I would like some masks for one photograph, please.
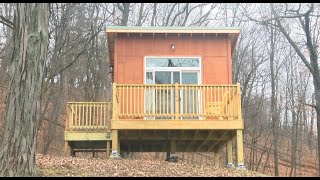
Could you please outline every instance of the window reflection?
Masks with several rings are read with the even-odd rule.
[[[195,58],[147,58],[146,61],[146,67],[199,67],[199,59]]]

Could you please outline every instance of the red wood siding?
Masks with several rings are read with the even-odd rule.
[[[230,42],[225,36],[221,35],[217,37],[214,35],[205,35],[205,37],[201,34],[192,34],[192,38],[190,34],[180,34],[179,38],[177,34],[167,34],[169,35],[161,34],[150,34],[130,34],[120,34],[115,38],[114,77],[114,81],[117,83],[128,83],[143,84],[144,80],[144,56],[200,56],[202,60],[202,84],[228,84],[232,83],[231,76],[231,49]],[[175,44],[175,51],[170,49],[170,44]]]

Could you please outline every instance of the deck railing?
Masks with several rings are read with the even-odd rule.
[[[111,128],[111,119],[115,120],[120,119],[233,119],[231,120],[241,119],[240,84],[232,85],[196,85],[174,84],[119,84],[113,83],[113,102],[67,102],[67,116],[66,131],[80,130],[106,130]]]
[[[112,103],[110,102],[68,102],[67,105],[67,116],[66,129],[67,131],[78,130],[105,130],[109,128],[110,128],[110,121],[111,117]]]
[[[240,84],[230,85],[203,85],[169,84],[119,84],[113,83],[113,119],[129,119],[133,118],[138,119],[216,119],[241,119],[240,89]]]

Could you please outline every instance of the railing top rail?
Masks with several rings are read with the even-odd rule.
[[[178,86],[188,86],[205,87],[237,87],[237,84],[178,84]],[[146,86],[173,86],[174,88],[175,84],[118,84],[116,85],[117,87],[122,86],[141,86],[139,87]]]
[[[90,104],[104,104],[113,103],[111,102],[67,102],[67,104],[85,104],[83,103]]]

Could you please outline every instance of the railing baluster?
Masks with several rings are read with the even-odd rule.
[[[231,103],[232,111],[232,119],[234,119],[235,115],[234,108],[234,104],[235,100],[234,102],[235,98],[234,100],[235,96],[234,92],[235,94],[234,89],[234,88],[232,85],[232,105]]]
[[[81,127],[79,115],[79,109],[78,111],[79,106],[80,105],[76,104],[76,114],[77,120],[78,128]]]
[[[133,111],[136,116],[138,116],[138,113],[136,113],[136,107],[135,109],[136,104],[137,104],[135,100],[136,99],[135,96],[136,95],[135,91],[136,93],[135,89],[136,89],[133,85],[132,91],[133,89],[133,95],[132,93],[133,97],[133,102],[132,103],[133,107]]]
[[[87,126],[88,126],[88,120],[89,112],[88,103],[86,103],[86,109],[85,107],[86,111],[86,118],[85,122],[86,122],[84,126],[84,127]]]
[[[122,103],[123,109],[122,107],[121,115],[124,115],[125,109],[125,104],[124,91],[124,86],[121,86],[122,90],[122,94],[120,95],[122,95],[121,100],[122,98]]]
[[[210,107],[208,103],[211,101],[208,99],[208,86],[205,86],[205,99],[204,97],[206,104],[206,108],[209,110]],[[207,111],[206,114],[207,118],[208,117],[211,115],[211,111]]]
[[[81,117],[81,104],[77,104],[77,114],[78,118],[76,119],[78,119],[77,123],[78,121],[78,126],[80,126],[81,121],[80,123]]]
[[[84,108],[83,104],[80,104],[80,109],[79,107],[81,117],[79,122],[79,126],[83,126],[81,125],[85,123],[83,123],[84,119]]]
[[[101,103],[100,102],[100,107],[98,109],[100,110],[99,121],[97,124],[97,127],[101,128],[102,127],[103,117],[102,119],[103,115],[102,117],[103,110],[103,106],[105,106],[105,104]]]
[[[143,102],[145,105],[145,109],[144,111],[146,115],[148,115],[150,110],[149,99],[150,93],[149,88],[150,87],[146,86],[142,88],[144,89],[143,90],[145,94],[143,100],[145,101]]]
[[[92,113],[91,118],[89,129],[92,129],[94,124],[93,124],[95,117],[95,112],[94,108],[95,108],[94,104],[91,104],[90,102],[91,111],[90,112]]]
[[[160,85],[159,88],[159,114],[161,117],[162,111],[162,103],[163,105],[162,98],[162,89]]]
[[[158,113],[158,105],[159,101],[158,96],[158,89],[156,85],[155,90],[155,99],[156,97],[155,106],[155,115],[159,114]]]
[[[95,118],[93,122],[94,128],[95,129],[98,127],[99,113],[98,109],[99,111],[99,104],[101,103],[96,103],[94,104],[95,112]]]
[[[137,96],[136,100],[134,104],[134,106],[137,106],[137,113],[140,118],[141,114],[140,109],[141,103],[143,103],[145,102],[143,101],[145,97],[143,96],[140,97],[140,93],[139,86],[136,86],[135,88],[137,92]],[[143,93],[145,90],[144,91],[142,87]],[[143,104],[142,105],[142,107],[144,107]],[[135,93],[134,96],[136,96]]]
[[[108,103],[107,109],[108,108],[109,108],[107,113],[105,113],[105,114],[104,118],[105,116],[104,126],[107,127],[109,128],[107,129],[111,129],[110,125],[111,127],[112,114],[114,113],[113,110],[113,101],[112,103]]]
[[[218,94],[218,98],[221,105],[222,106],[218,108],[221,108],[219,113],[221,114],[219,115],[223,115],[223,111],[224,113],[223,109],[222,104],[223,106],[223,97],[221,91],[220,85],[217,86]]]
[[[182,108],[182,113],[184,113],[187,117],[187,112],[188,114],[187,110],[187,106],[186,91],[186,86],[184,85],[180,86],[182,87],[182,93],[181,98],[182,96],[182,104],[181,108],[182,106],[181,110]]]
[[[195,105],[196,114],[199,114],[198,108],[199,104],[198,99],[198,86],[194,87],[196,88],[196,107]]]
[[[92,125],[92,114],[93,116],[92,110],[92,106],[89,102],[89,124],[88,128],[90,128]]]
[[[109,108],[108,103],[105,103],[101,104],[101,109],[100,107],[101,113],[100,111],[101,115],[101,120],[99,125],[101,129],[105,127],[104,126],[105,118],[104,117],[105,109],[109,110]],[[109,111],[108,112],[109,114]]]
[[[129,111],[128,113],[128,103],[129,105],[128,101],[129,97],[128,99],[128,86],[126,86],[126,103],[125,101],[126,105],[126,111],[125,115],[128,115]]]
[[[169,103],[168,99],[169,101],[168,97],[169,93],[168,88],[169,90],[168,85],[165,86],[166,90],[166,98],[165,96],[166,100],[166,116],[170,115],[169,114],[168,107],[169,109]]]
[[[154,89],[152,89],[152,101],[151,99],[152,105],[152,115],[155,114],[156,108],[156,94],[154,93],[156,93]],[[151,86],[150,87],[151,89]]]
[[[192,101],[192,108],[191,106],[192,112],[192,117],[194,114],[194,108],[195,104],[194,95],[194,87],[192,86],[191,85],[192,89],[192,97],[191,95]]]
[[[165,91],[164,86],[161,87],[162,91],[162,104],[163,102],[162,109],[162,115],[165,115],[165,104],[166,106],[165,101]]]
[[[205,105],[205,98],[204,91],[205,93],[204,86],[201,86],[201,93],[202,107],[202,115],[203,119],[207,118],[205,116],[205,110],[206,106]]]
[[[165,106],[165,100],[164,96],[165,94],[164,90],[164,86],[161,86],[161,89],[162,93],[161,94],[162,98],[161,102],[162,100],[162,108],[161,112],[162,116],[165,114],[165,110],[164,112]]]
[[[228,88],[226,87],[224,87],[225,101],[225,116],[228,116],[228,93],[227,95],[228,91]]]
[[[232,87],[228,86],[227,89],[228,87],[228,91],[229,95],[228,98],[228,103],[227,108],[228,106],[228,112],[227,110],[228,114],[228,119],[232,114],[230,106],[231,97],[232,93],[230,88]]]

